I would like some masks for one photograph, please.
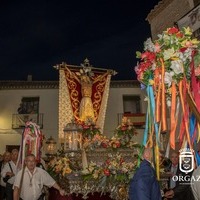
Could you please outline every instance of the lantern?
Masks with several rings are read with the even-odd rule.
[[[72,120],[72,122],[67,124],[64,128],[64,138],[65,136],[64,149],[67,150],[76,151],[82,149],[82,126],[77,124],[76,122],[75,124],[75,120]]]
[[[55,139],[51,136],[51,137],[47,139],[46,144],[46,156],[48,157],[52,157],[56,155],[57,148]]]

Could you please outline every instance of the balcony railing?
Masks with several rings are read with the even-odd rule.
[[[12,117],[12,128],[15,129],[21,129],[25,127],[25,123],[28,121],[30,121],[34,122],[41,127],[39,128],[42,129],[43,127],[43,115],[45,114],[41,113],[39,114],[13,114]]]
[[[143,127],[145,124],[146,118],[146,114],[144,113],[118,113],[118,124],[121,124],[122,120],[122,117],[127,117],[132,122],[134,126],[139,127]]]

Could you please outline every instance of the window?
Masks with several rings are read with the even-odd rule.
[[[17,111],[18,111],[18,114],[38,114],[39,112],[39,97],[23,97],[21,101],[20,105]]]
[[[123,95],[123,103],[124,113],[141,113],[140,100],[140,96],[138,95]]]
[[[43,114],[41,113],[39,113],[39,97],[23,97],[21,100],[21,102],[19,107],[17,110],[18,113],[17,114],[13,114],[12,119],[12,128],[15,129],[23,128],[25,125],[27,121],[31,121],[39,125],[41,129],[43,126]]]

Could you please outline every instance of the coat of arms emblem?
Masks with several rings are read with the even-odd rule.
[[[193,150],[189,149],[182,149],[180,150],[179,161],[179,167],[180,171],[181,171],[187,174],[188,173],[192,172],[194,168],[194,159]]]

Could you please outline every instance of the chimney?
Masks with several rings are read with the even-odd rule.
[[[28,75],[27,77],[27,81],[32,81],[32,75]]]

